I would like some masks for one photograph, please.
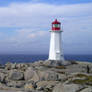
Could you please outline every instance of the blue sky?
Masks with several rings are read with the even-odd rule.
[[[29,2],[36,3],[43,3],[56,4],[71,4],[84,3],[88,3],[92,2],[92,0],[0,0],[0,6],[10,5],[8,4],[13,3],[25,3]]]
[[[48,54],[49,50],[49,47],[50,35],[49,31],[51,27],[51,22],[56,18],[61,22],[63,26],[64,32],[62,33],[63,47],[64,54],[92,54],[92,0],[0,0],[0,54],[24,54]]]

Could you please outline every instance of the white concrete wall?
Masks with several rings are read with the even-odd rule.
[[[49,56],[49,60],[63,60],[64,61],[63,53],[62,48],[61,37],[61,33],[63,32],[59,31],[51,31],[51,36],[50,43]]]

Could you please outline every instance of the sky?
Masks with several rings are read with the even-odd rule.
[[[63,25],[62,42],[63,50],[64,54],[92,54],[92,0],[0,0],[0,54],[48,54],[49,52],[50,35],[51,25],[52,21],[53,21],[57,18],[61,23],[62,27]]]

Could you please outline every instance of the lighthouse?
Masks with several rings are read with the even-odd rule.
[[[61,40],[62,36],[63,35],[61,35],[63,31],[62,32],[61,24],[58,20],[57,22],[57,18],[53,23],[52,21],[52,28],[50,32],[51,32],[50,46],[49,53],[49,60],[56,61],[64,61],[64,58],[62,48],[62,38]]]

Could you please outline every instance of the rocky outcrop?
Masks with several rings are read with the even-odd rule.
[[[48,89],[53,89],[54,86],[60,82],[57,81],[39,81],[37,84],[37,88],[38,90],[42,90],[47,88]]]
[[[24,79],[27,80],[32,80],[36,82],[39,81],[45,80],[49,81],[50,80],[54,80],[54,81],[58,80],[59,77],[58,74],[52,71],[42,71],[31,68],[29,68],[25,71],[24,75]]]
[[[5,84],[9,87],[19,88],[23,88],[25,84],[25,82],[21,81],[10,81]]]
[[[64,84],[60,83],[58,84],[54,87],[53,92],[77,92],[82,89],[83,89],[83,86],[75,84]]]
[[[7,90],[13,90],[25,92],[91,92],[92,90],[92,71],[91,73],[92,68],[92,64],[90,63],[85,63],[77,62],[79,63],[72,61],[67,61],[61,64],[60,62],[56,61],[39,61],[37,62],[25,64],[23,63],[15,64],[17,63],[7,63],[4,67],[0,66],[0,89]],[[87,71],[87,65],[90,68],[88,74]],[[8,92],[12,92],[14,91],[10,91]]]
[[[26,81],[31,80],[36,81],[34,82],[41,80],[39,78],[39,74],[38,74],[36,69],[33,69],[33,67],[29,67],[25,72],[24,74],[24,78]]]
[[[70,65],[72,63],[68,61],[58,61],[52,60],[48,60],[43,63],[46,65],[53,66],[57,66],[66,65]]]
[[[15,70],[11,70],[9,73],[9,79],[14,80],[23,80],[24,79],[24,75],[23,72],[20,72]]]
[[[26,84],[25,87],[26,92],[27,91],[31,91],[35,90],[33,85],[30,83],[31,84]]]
[[[92,92],[92,87],[87,87],[89,88],[86,88],[79,92]]]
[[[24,79],[26,80],[30,80],[34,75],[34,69],[31,67],[29,67],[24,73]]]
[[[47,81],[57,81],[59,77],[58,78],[58,74],[52,71],[47,71],[49,70],[45,71],[38,71],[39,77],[42,82],[42,80]]]
[[[26,85],[25,83],[25,87],[24,85],[26,91],[32,91],[36,89],[37,87],[36,83],[33,81],[28,82]]]
[[[7,76],[3,73],[0,73],[0,81],[1,83],[5,82],[5,77]]]

